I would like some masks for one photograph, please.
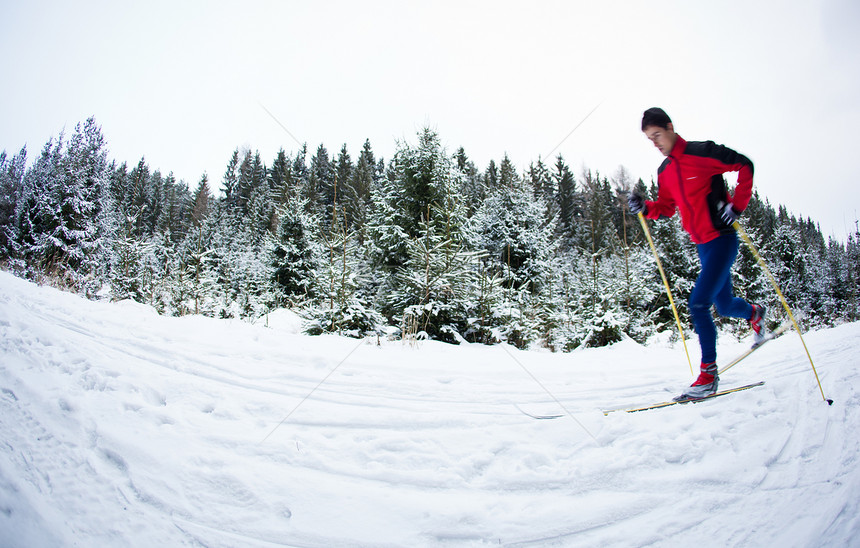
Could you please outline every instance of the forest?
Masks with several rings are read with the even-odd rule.
[[[16,275],[96,299],[131,300],[150,305],[162,315],[200,315],[258,321],[276,309],[288,308],[303,318],[306,333],[488,343],[506,342],[521,348],[546,348],[555,352],[610,344],[629,337],[642,343],[656,333],[678,331],[656,264],[637,218],[626,212],[627,191],[656,197],[655,182],[634,181],[622,166],[609,176],[589,169],[575,175],[562,157],[532,160],[521,173],[506,155],[481,170],[461,148],[450,154],[435,131],[424,127],[411,142],[398,142],[392,159],[377,158],[369,141],[353,155],[344,144],[335,154],[321,144],[311,153],[306,144],[290,154],[282,149],[267,164],[257,151],[236,148],[217,182],[204,173],[193,186],[149,166],[143,157],[134,165],[108,158],[107,140],[93,117],[50,139],[31,160],[26,146],[14,155],[0,152],[0,267]],[[756,194],[740,219],[806,329],[858,320],[860,232],[825,240],[818,225]],[[698,272],[697,252],[676,217],[649,223],[685,329],[692,333],[686,301]],[[735,294],[768,307],[771,325],[781,322],[785,313],[769,281],[749,249],[742,244],[734,272]],[[744,321],[718,320],[724,331],[740,337],[749,331]]]

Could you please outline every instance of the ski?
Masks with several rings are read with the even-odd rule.
[[[759,343],[754,345],[731,361],[719,370],[720,375],[737,364],[770,341],[778,337],[791,327],[792,323],[790,321],[782,324],[775,330],[769,333],[765,336],[764,340]]]
[[[514,402],[514,405],[520,412],[529,417],[534,419],[541,420],[549,420],[559,418],[565,415],[560,414],[539,415],[527,412]]]
[[[759,382],[718,391],[712,395],[702,398],[677,401],[671,400],[649,405],[630,408],[604,410],[603,413],[606,416],[613,412],[622,411],[630,413],[662,408],[679,404],[696,403],[722,396],[764,385],[764,380]]]

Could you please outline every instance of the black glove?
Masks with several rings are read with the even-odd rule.
[[[722,208],[721,216],[723,220],[726,224],[731,225],[736,221],[741,214],[734,210],[732,204],[727,204]]]
[[[647,209],[644,198],[638,194],[632,193],[628,195],[628,205],[630,212],[634,214],[643,213],[643,215],[646,213]]]

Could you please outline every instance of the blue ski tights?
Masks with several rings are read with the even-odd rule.
[[[722,316],[749,319],[752,315],[752,307],[748,302],[733,295],[731,270],[738,253],[738,240],[737,233],[733,231],[704,244],[698,244],[697,249],[701,264],[701,271],[689,298],[689,308],[694,327],[698,335],[702,356],[702,363],[716,362],[716,340],[717,334],[710,306],[715,305],[718,313]]]

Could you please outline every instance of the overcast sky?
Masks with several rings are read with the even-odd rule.
[[[205,171],[217,185],[235,148],[257,149],[268,166],[282,147],[291,155],[306,141],[311,154],[323,143],[333,155],[346,143],[354,161],[368,138],[377,156],[390,159],[399,139],[414,143],[421,127],[434,127],[451,154],[461,146],[481,170],[506,153],[521,170],[542,156],[549,164],[560,152],[578,177],[584,167],[611,176],[623,165],[633,177],[650,181],[663,158],[640,132],[641,113],[650,106],[663,106],[674,120],[676,131],[689,140],[715,140],[748,155],[755,164],[755,186],[763,197],[819,222],[825,234],[843,239],[860,215],[856,133],[860,125],[860,6],[858,0],[680,1],[409,1],[145,1],[0,1],[0,50],[3,59],[0,92],[0,148],[13,155],[26,143],[31,163],[47,140],[94,114],[107,140],[111,158],[134,164],[144,155],[151,168],[173,173],[193,188]]]

